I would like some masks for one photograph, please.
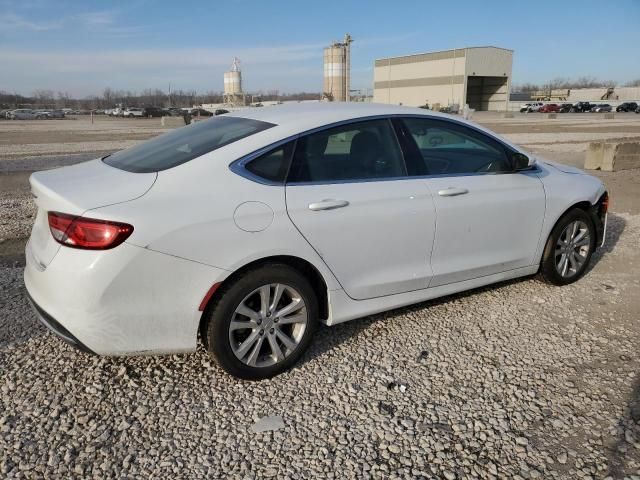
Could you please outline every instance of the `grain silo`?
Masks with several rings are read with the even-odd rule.
[[[350,35],[346,34],[343,42],[334,42],[330,46],[325,48],[323,57],[324,65],[323,99],[330,101],[349,101],[350,97],[349,93],[350,89],[350,45],[353,41]]]
[[[242,80],[240,66],[240,62],[238,58],[234,58],[231,70],[224,73],[224,102],[230,104],[236,105],[245,103],[245,96],[242,90]]]

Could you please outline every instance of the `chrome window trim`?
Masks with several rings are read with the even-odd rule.
[[[362,183],[392,181],[435,178],[452,177],[517,174],[529,172],[540,172],[536,164],[533,168],[520,171],[516,170],[503,172],[475,172],[452,174],[437,174],[416,176],[388,177],[310,182],[275,182],[258,176],[249,171],[245,167],[249,162],[291,141],[297,141],[300,137],[341,126],[371,120],[386,119],[390,121],[394,118],[413,118],[437,120],[451,123],[459,126],[468,128],[482,135],[488,136],[494,141],[498,143],[510,153],[524,153],[505,143],[500,139],[476,127],[454,119],[426,114],[385,114],[383,115],[374,115],[343,120],[311,129],[295,134],[263,147],[236,160],[229,164],[229,169],[238,175],[256,183],[271,186],[286,186],[323,185],[354,183]],[[406,163],[403,156],[403,161],[405,165],[405,171],[407,171]]]

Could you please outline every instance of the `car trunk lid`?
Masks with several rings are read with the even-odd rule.
[[[100,159],[71,166],[33,173],[30,178],[31,189],[37,208],[37,213],[29,242],[29,254],[42,270],[51,262],[60,247],[51,234],[48,221],[48,212],[53,211],[80,216],[88,210],[114,204],[130,201],[140,197],[148,191],[156,180],[157,173],[133,173],[111,167],[106,164]]]

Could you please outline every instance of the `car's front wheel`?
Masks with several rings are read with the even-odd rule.
[[[214,356],[222,368],[230,374],[243,379],[261,379],[271,377],[291,367],[302,355],[310,343],[318,324],[318,303],[316,295],[309,281],[295,269],[283,264],[269,264],[247,272],[224,287],[208,310],[203,336],[206,347]]]
[[[596,232],[593,222],[586,211],[576,208],[566,213],[556,224],[551,233],[546,244],[542,259],[540,272],[543,278],[554,285],[564,285],[575,282],[584,275],[596,246]]]

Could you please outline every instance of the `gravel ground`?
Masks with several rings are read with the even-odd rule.
[[[27,303],[22,282],[22,252],[35,212],[26,184],[29,170],[86,160],[91,154],[19,158],[10,156],[0,163],[11,175],[0,175],[0,478],[389,478],[640,479],[640,274],[640,221],[638,171],[596,172],[614,192],[608,244],[596,254],[594,268],[578,283],[558,289],[531,279],[510,282],[321,330],[309,352],[295,369],[272,380],[255,383],[238,381],[223,373],[201,347],[195,354],[165,357],[103,358],[84,355],[61,342],[40,326]],[[514,121],[487,115],[492,127],[558,161],[580,165],[584,154],[574,152],[577,143],[624,129],[614,124],[586,116],[569,116],[557,128],[573,129],[567,137],[536,116],[522,116]],[[65,143],[82,141],[81,135],[96,135],[95,127],[79,122],[36,122],[25,127],[24,138],[3,143],[49,143],[75,124]],[[109,131],[134,142],[142,127],[153,135],[154,124],[141,122],[134,127],[117,119],[99,125],[101,134]],[[586,127],[595,129],[592,137],[572,135]],[[628,131],[635,132],[635,115],[625,124]]]
[[[640,215],[612,215],[609,246],[597,254],[595,268],[579,283],[562,288],[548,286],[534,279],[512,282],[320,330],[312,350],[294,370],[271,380],[256,383],[242,382],[225,375],[201,348],[196,354],[169,357],[103,358],[88,356],[68,347],[38,325],[25,300],[20,268],[0,269],[0,473],[7,478],[133,477],[170,478],[535,478],[618,478],[640,474],[640,392],[637,309],[629,309],[629,299],[639,291],[637,246],[640,242]],[[628,274],[617,271],[620,264],[629,265]]]
[[[6,191],[8,192],[0,191],[0,243],[10,239],[15,239],[29,237],[37,209],[33,201],[30,193],[26,192]]]

